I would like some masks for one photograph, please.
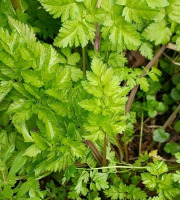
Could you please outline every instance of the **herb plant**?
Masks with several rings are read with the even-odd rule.
[[[0,0],[0,199],[23,199],[39,200],[44,199],[80,199],[97,200],[105,199],[122,200],[171,200],[180,198],[180,148],[177,138],[174,142],[171,133],[172,129],[177,135],[180,130],[180,122],[178,118],[180,109],[179,61],[180,39],[180,0],[60,0]],[[145,122],[151,118],[150,136],[151,140],[149,148],[145,148]],[[163,125],[156,126],[156,116],[158,123],[163,121],[166,114],[170,115]],[[138,144],[132,154],[132,143]],[[133,102],[138,87],[137,99]]]

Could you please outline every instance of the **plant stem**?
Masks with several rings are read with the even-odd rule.
[[[20,9],[18,10],[23,11],[23,9],[20,3],[19,4],[19,0],[11,0],[11,2],[13,6],[14,10]]]
[[[4,172],[4,170],[1,170],[2,178],[4,183],[6,184],[6,178]],[[8,198],[11,200],[12,200],[12,197]]]
[[[139,148],[139,156],[141,154],[142,146],[142,141],[143,131],[143,127],[144,115],[143,108],[142,110],[141,123],[140,137]]]
[[[5,175],[3,170],[1,170],[1,171],[3,182],[7,182],[6,181]]]
[[[107,154],[107,134],[108,133],[104,132],[104,146],[103,159],[102,166],[106,166],[107,164],[106,158]]]
[[[168,43],[167,48],[172,50],[177,51],[178,48],[177,45],[170,43]]]
[[[126,131],[124,131],[124,136],[125,140],[124,145],[125,156],[125,160],[128,164],[129,163],[129,159],[128,150],[128,144],[126,142]]]
[[[99,31],[100,33],[99,28],[99,24],[97,23],[95,23],[95,30],[96,28],[95,38],[94,49],[98,51],[99,53],[100,47],[100,35]],[[96,7],[99,9],[101,6],[101,4],[102,0],[98,0]]]
[[[94,156],[100,165],[102,165],[103,161],[103,158],[101,154],[96,147],[91,141],[84,140],[85,143],[92,149],[93,153]],[[96,31],[95,40],[94,49],[98,51],[100,50],[100,38],[99,29],[99,25],[97,22],[95,25]],[[83,72],[85,76],[86,73],[86,61],[85,50],[86,49],[82,48],[83,65]],[[102,0],[98,0],[96,7],[99,8],[100,8]]]
[[[92,151],[94,156],[100,165],[102,165],[103,159],[102,155],[101,154],[96,147],[91,141],[85,140],[83,141],[87,144],[86,145],[90,147]]]
[[[170,59],[172,58],[167,55],[168,54],[163,53],[164,56],[170,60],[172,64],[179,66],[180,66],[180,63],[175,61],[176,60]]]
[[[129,96],[129,97],[126,107],[126,112],[130,112],[131,107],[134,100],[136,94],[139,87],[137,84],[132,90]]]
[[[126,112],[129,112],[131,108],[133,102],[139,86],[138,85],[134,87],[131,92],[126,106]],[[165,50],[167,46],[168,45],[165,45],[160,48],[160,49],[151,61],[146,65],[146,69],[150,69],[163,53]],[[146,70],[145,69],[142,75],[146,74]]]
[[[86,47],[82,48],[82,60],[83,72],[85,76],[86,74],[86,57],[85,48]]]
[[[100,38],[99,29],[99,25],[97,22],[95,25],[96,33],[95,34],[95,38],[94,49],[98,51],[99,53],[100,49]]]
[[[16,181],[24,179],[27,179],[27,176],[16,176]]]
[[[121,165],[123,166],[108,166],[104,167],[92,168],[88,169],[84,168],[76,168],[78,169],[91,170],[89,171],[94,170],[98,170],[103,169],[101,170],[106,169],[111,169],[115,168],[124,169],[144,169],[148,168],[145,166],[141,167],[131,166],[125,166]]]
[[[163,127],[165,130],[170,124],[170,122],[171,124],[173,120],[180,110],[180,103],[177,107],[167,120],[164,124]]]
[[[111,148],[115,153],[116,156],[120,163],[121,162],[122,162],[121,156],[117,153],[116,149],[114,148],[112,144],[111,143]]]
[[[118,150],[119,148],[120,161],[121,163],[122,161],[124,156],[123,153],[123,149],[118,138],[115,138],[115,140],[117,144]]]
[[[96,7],[99,8],[101,7],[102,0],[98,0]]]

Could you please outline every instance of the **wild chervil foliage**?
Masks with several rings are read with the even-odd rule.
[[[92,72],[87,72],[87,81],[83,81],[82,84],[83,88],[90,94],[89,98],[84,100],[79,103],[81,107],[88,111],[87,123],[85,121],[85,129],[91,133],[90,135],[86,136],[86,138],[91,140],[96,141],[98,137],[103,138],[105,132],[112,137],[118,133],[122,133],[125,129],[125,122],[126,120],[124,111],[125,109],[125,105],[127,98],[124,96],[127,95],[128,90],[126,87],[122,88],[119,87],[119,83],[120,81],[118,77],[114,75],[112,68],[107,69],[107,67],[100,61],[96,58],[92,62],[91,69],[92,67]]]
[[[160,156],[151,156],[146,153],[140,155],[135,163],[125,163],[127,145],[134,137],[134,125],[136,117],[134,112],[127,113],[126,108],[129,92],[136,86],[140,86],[141,92],[148,94],[143,97],[149,102],[145,109],[150,117],[156,116],[158,112],[165,112],[167,106],[155,99],[155,93],[152,93],[152,84],[157,86],[161,72],[156,65],[150,69],[145,68],[142,63],[138,68],[128,66],[127,53],[138,50],[146,59],[152,59],[157,48],[171,41],[180,49],[180,4],[179,0],[78,0],[0,0],[0,200],[25,199],[39,200],[44,199],[73,199],[80,200],[84,199],[93,200],[109,199],[132,200],[168,200],[180,198],[180,170],[168,172],[170,168]],[[178,101],[179,87],[177,77],[173,77],[172,81],[176,88],[172,89],[172,98]],[[180,164],[180,154],[175,152],[176,162]],[[160,63],[164,65],[170,67],[167,63]],[[137,111],[138,115],[142,108]]]

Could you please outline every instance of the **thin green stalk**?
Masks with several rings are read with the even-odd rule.
[[[89,171],[93,170],[97,170],[110,169],[116,168],[123,169],[145,169],[148,167],[146,166],[141,167],[133,166],[129,166],[131,165],[127,166],[121,165],[123,166],[108,166],[104,167],[92,168],[89,169],[85,168],[76,168],[78,169],[89,170]]]
[[[175,164],[171,166],[168,166],[169,171],[170,170],[173,170],[180,169],[180,165],[179,164]]]
[[[4,170],[1,170],[2,178],[4,183],[6,184],[6,178],[4,172]],[[9,199],[12,200],[11,196]]]
[[[1,171],[3,182],[7,182],[6,181],[5,175],[3,170],[1,170]]]
[[[139,156],[141,154],[142,144],[143,131],[143,127],[144,115],[143,108],[142,110],[141,123],[140,137],[139,148]]]
[[[116,137],[115,140],[119,151],[120,157],[120,161],[122,162],[124,156],[123,153],[123,149],[120,143]]]
[[[86,57],[85,48],[86,47],[82,48],[82,60],[83,72],[85,76],[86,74]]]
[[[16,181],[24,179],[27,179],[29,177],[25,176],[16,176]]]

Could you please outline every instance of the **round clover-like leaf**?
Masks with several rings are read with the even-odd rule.
[[[157,115],[157,111],[155,110],[148,110],[148,114],[150,118],[151,116],[151,118],[156,116]]]
[[[164,129],[160,128],[161,129],[156,129],[153,133],[153,139],[154,141],[162,143],[168,140],[170,136],[170,134],[166,132],[165,131]]]
[[[176,144],[178,143],[171,142],[169,143],[167,143],[164,148],[164,151],[167,153],[169,153],[173,155],[178,152],[180,152],[180,145]]]
[[[162,102],[158,102],[158,104],[156,108],[159,112],[164,112],[166,107],[165,108],[165,104]]]
[[[180,100],[180,92],[177,88],[173,88],[170,94],[170,96],[171,96],[173,100],[178,101]]]
[[[173,76],[172,79],[173,84],[177,85],[179,82],[180,78],[180,74],[177,74]]]

